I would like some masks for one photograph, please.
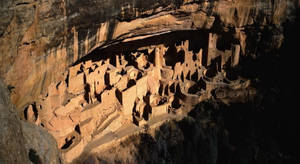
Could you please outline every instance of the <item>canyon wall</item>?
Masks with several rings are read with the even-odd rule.
[[[6,84],[10,87],[12,102],[17,106],[17,109],[22,109],[27,105],[35,100],[41,95],[46,94],[46,88],[54,81],[59,81],[63,79],[65,70],[76,61],[98,47],[103,47],[120,42],[142,39],[147,37],[180,30],[214,30],[220,32],[236,28],[237,33],[237,37],[241,38],[241,49],[245,52],[246,42],[245,44],[246,37],[243,33],[243,28],[250,26],[262,26],[271,25],[278,29],[280,29],[283,22],[291,19],[290,14],[297,5],[297,1],[289,0],[270,0],[266,1],[254,0],[237,0],[233,1],[227,0],[212,1],[194,0],[169,0],[157,1],[151,0],[147,1],[137,0],[89,0],[85,1],[67,0],[16,0],[12,1],[0,1],[0,76],[5,79]]]
[[[89,0],[85,1],[71,0],[5,0],[0,2],[0,78],[4,78],[7,88],[0,80],[0,112],[1,140],[0,161],[19,163],[20,161],[38,163],[80,163],[87,161],[116,163],[121,162],[138,163],[143,162],[162,163],[166,162],[179,163],[186,161],[193,163],[222,163],[223,158],[232,164],[232,157],[240,158],[235,163],[254,161],[272,160],[293,161],[296,156],[294,152],[286,146],[298,147],[292,140],[286,141],[284,133],[293,138],[291,127],[297,119],[286,109],[292,107],[295,102],[297,92],[293,78],[282,80],[282,76],[292,77],[296,60],[292,60],[296,44],[291,38],[297,39],[299,17],[296,18],[300,2],[295,0],[158,0]],[[270,151],[269,144],[279,146]],[[10,104],[9,96],[16,108]],[[270,124],[265,118],[271,119]]]
[[[43,129],[39,127],[24,121],[20,120],[19,116],[18,116],[14,107],[11,103],[9,99],[9,93],[7,88],[3,82],[0,78],[0,148],[0,163],[6,164],[25,163],[35,163],[33,164],[41,163],[58,164],[62,162],[61,156],[57,146],[56,142],[52,136]]]

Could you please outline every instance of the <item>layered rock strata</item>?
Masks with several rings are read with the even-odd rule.
[[[13,103],[18,107],[16,108],[21,109],[38,98],[40,94],[45,94],[47,87],[54,81],[59,81],[64,78],[62,74],[69,66],[99,46],[105,46],[114,42],[119,42],[140,39],[152,35],[157,35],[171,31],[205,29],[211,29],[214,24],[222,28],[217,30],[226,31],[230,27],[238,28],[242,32],[238,36],[242,38],[241,50],[244,51],[246,46],[245,42],[246,38],[243,32],[243,28],[249,26],[261,26],[272,25],[279,29],[284,21],[291,19],[291,14],[293,10],[297,5],[297,0],[272,1],[248,0],[228,1],[224,0],[214,1],[188,0],[147,1],[137,0],[126,0],[121,2],[113,0],[105,1],[99,0],[95,1],[87,0],[89,1],[58,0],[50,1],[17,0],[13,1],[1,1],[0,8],[0,75],[4,78],[6,83],[14,89],[14,94],[11,95]]]
[[[233,102],[243,103],[254,97],[257,92],[251,85],[250,80],[232,75],[230,69],[239,67],[240,60],[249,56],[256,57],[258,51],[274,52],[280,48],[284,39],[283,23],[294,20],[293,14],[297,1],[290,0],[280,1],[190,1],[134,1],[128,0],[120,2],[111,1],[35,1],[27,0],[25,1],[0,2],[1,17],[9,18],[0,20],[0,73],[8,85],[13,103],[17,106],[20,116],[29,122],[44,128],[54,137],[63,153],[63,159],[68,163],[73,161],[88,153],[101,148],[132,134],[139,132],[145,128],[154,126],[169,119],[181,119],[197,104],[208,99],[216,99],[226,104]],[[30,129],[25,127],[26,137],[41,136],[50,140],[51,136],[37,132],[29,133]],[[29,153],[36,158],[35,148],[29,149]],[[16,134],[7,134],[13,137],[20,134],[20,128],[16,128]],[[31,148],[31,141],[20,140],[19,143],[25,142]],[[28,153],[23,152],[19,160]]]

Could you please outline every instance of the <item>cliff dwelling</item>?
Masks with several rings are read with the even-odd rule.
[[[91,144],[98,148],[112,141],[142,130],[146,127],[156,126],[165,120],[184,117],[194,106],[215,96],[220,100],[228,98],[243,101],[256,95],[255,89],[250,87],[250,80],[239,77],[234,77],[225,69],[237,66],[241,54],[241,46],[238,39],[225,49],[221,50],[217,48],[220,41],[220,35],[206,31],[181,31],[162,35],[158,37],[152,37],[141,40],[122,43],[105,48],[95,50],[71,66],[64,74],[65,79],[55,83],[51,83],[46,94],[37,101],[25,108],[24,115],[25,119],[45,129],[54,136],[66,162],[70,162],[77,158],[83,153],[90,151]],[[236,91],[234,95],[224,95],[228,92],[222,93],[221,89]]]
[[[297,115],[294,111],[297,105],[298,85],[295,79],[297,62],[295,58],[298,48],[297,42],[299,31],[299,0],[252,0],[166,0],[162,1],[146,0],[88,0],[84,1],[62,0],[49,1],[39,0],[18,0],[12,1],[2,0],[0,7],[0,164],[20,163],[39,164],[49,163],[53,164],[70,163],[78,164],[123,163],[198,163],[208,164],[273,163],[299,163],[299,155],[296,150],[300,146],[295,132],[299,129]]]

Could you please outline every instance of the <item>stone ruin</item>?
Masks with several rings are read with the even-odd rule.
[[[151,46],[141,47],[127,54],[113,54],[108,57],[97,61],[89,60],[85,60],[70,67],[65,74],[65,80],[56,83],[52,83],[48,88],[48,93],[32,104],[27,107],[24,111],[25,119],[38,125],[45,128],[48,132],[54,136],[63,153],[65,160],[70,162],[80,155],[88,143],[110,132],[114,132],[119,129],[129,124],[133,124],[140,127],[146,125],[148,121],[163,115],[182,115],[186,109],[182,108],[183,103],[195,104],[208,99],[214,94],[220,98],[224,98],[227,96],[220,90],[214,91],[218,88],[231,88],[236,89],[247,88],[251,82],[239,79],[231,80],[228,79],[224,68],[237,66],[239,62],[240,48],[239,44],[234,45],[224,51],[218,50],[217,45],[218,35],[209,33],[207,47],[195,53],[189,49],[189,40],[183,41],[179,45],[167,46],[163,44]]]

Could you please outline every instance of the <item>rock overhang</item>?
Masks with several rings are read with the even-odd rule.
[[[18,109],[21,109],[40,95],[45,93],[45,90],[52,81],[58,81],[62,79],[64,70],[82,57],[88,54],[99,47],[106,47],[112,44],[134,40],[139,40],[151,36],[158,36],[165,33],[174,31],[193,30],[205,29],[210,30],[215,25],[222,27],[222,29],[250,26],[254,23],[260,25],[275,24],[279,26],[288,17],[286,13],[294,8],[292,4],[297,1],[270,2],[250,1],[214,1],[180,0],[152,1],[130,0],[118,1],[114,0],[106,1],[63,1],[57,0],[52,2],[44,1],[17,1],[13,3],[7,3],[10,12],[6,13],[12,17],[11,22],[3,22],[1,28],[2,32],[1,43],[1,75],[7,83],[15,88],[15,94],[12,94],[13,103],[16,104]]]

